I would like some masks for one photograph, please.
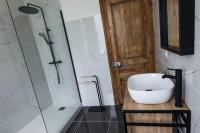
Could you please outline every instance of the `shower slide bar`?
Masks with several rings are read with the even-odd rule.
[[[61,60],[57,61],[56,60],[55,54],[53,48],[53,42],[51,41],[50,32],[49,34],[50,30],[47,25],[47,22],[45,18],[43,8],[37,5],[35,5],[31,3],[27,3],[27,5],[25,6],[19,7],[19,11],[27,14],[37,14],[39,12],[37,8],[39,8],[41,12],[45,27],[47,36],[47,38],[44,33],[39,33],[39,36],[43,38],[48,45],[50,49],[51,54],[53,59],[53,61],[48,64],[52,64],[56,66],[55,67],[57,75],[58,84],[60,84],[60,77],[57,64],[62,63],[62,61]]]

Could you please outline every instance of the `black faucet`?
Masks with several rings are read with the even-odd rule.
[[[172,70],[175,71],[175,76],[169,75],[163,75],[162,78],[164,79],[166,78],[175,79],[176,83],[175,81],[175,106],[178,107],[182,107],[182,99],[183,101],[182,96],[182,69],[174,69],[168,68],[168,70]]]

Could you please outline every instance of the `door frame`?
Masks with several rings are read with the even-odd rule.
[[[114,54],[112,49],[112,42],[111,37],[112,31],[110,29],[109,22],[109,18],[111,14],[108,14],[107,10],[107,6],[106,1],[109,1],[107,0],[99,0],[100,7],[101,13],[103,24],[104,31],[106,43],[107,52],[109,64],[111,78],[112,82],[114,97],[115,104],[121,104],[119,99],[117,98],[119,97],[123,97],[121,92],[120,91],[119,93],[120,89],[118,85],[120,81],[119,82],[119,78],[117,78],[117,74],[115,73],[115,69],[113,67]],[[154,51],[154,70],[155,68],[155,49]],[[153,39],[155,45],[155,39],[153,34]],[[127,2],[132,0],[126,0],[126,2]],[[154,33],[154,29],[153,27],[153,31]],[[121,2],[120,0],[117,1]],[[113,1],[111,0],[110,0],[111,2]]]
[[[108,59],[109,66],[110,70],[110,73],[112,84],[114,96],[114,100],[115,104],[118,103],[118,100],[116,95],[118,94],[117,92],[117,88],[116,79],[118,79],[114,77],[116,77],[116,75],[112,66],[113,65],[112,62],[114,58],[112,52],[112,48],[110,47],[111,41],[110,37],[111,38],[110,32],[107,31],[110,31],[109,25],[108,23],[104,23],[108,21],[107,18],[108,20],[108,16],[106,12],[106,8],[105,1],[103,0],[99,0],[101,14],[102,20],[104,31],[105,38],[107,51]],[[104,15],[106,17],[103,17],[103,13]]]

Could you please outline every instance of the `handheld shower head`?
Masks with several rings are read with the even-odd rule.
[[[45,37],[44,33],[39,32],[41,33],[38,34],[39,36],[44,38]]]
[[[50,43],[45,36],[45,34],[43,33],[39,33],[38,35],[43,38],[46,42],[47,44],[51,44]]]

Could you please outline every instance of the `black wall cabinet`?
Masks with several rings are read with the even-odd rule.
[[[195,11],[195,0],[159,0],[160,23],[161,44],[161,48],[165,49],[172,52],[176,53],[180,55],[190,55],[194,54],[194,39]]]

